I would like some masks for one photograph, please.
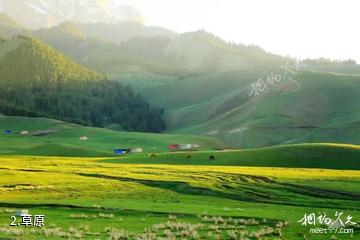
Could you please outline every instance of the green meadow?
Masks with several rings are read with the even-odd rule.
[[[344,234],[321,235],[315,236],[308,234],[309,229],[297,222],[307,213],[325,213],[332,217],[338,210],[359,219],[359,172],[350,170],[299,169],[287,168],[173,165],[155,164],[131,164],[109,163],[103,158],[27,157],[6,156],[0,158],[1,170],[1,222],[3,226],[1,234],[5,236],[18,233],[10,231],[20,230],[19,236],[25,239],[46,237],[56,239],[60,237],[90,239],[107,239],[117,233],[120,237],[111,239],[156,239],[152,236],[161,237],[182,236],[186,239],[232,239],[231,235],[235,234],[239,240],[242,234],[249,239],[305,239],[328,239],[334,235],[339,239],[349,239],[350,235]],[[14,215],[15,209],[28,209],[31,214],[44,214],[46,223],[43,229],[4,226],[10,224],[10,215]],[[360,236],[355,227],[354,239]],[[139,238],[144,234],[149,234],[148,238]],[[234,218],[238,223],[233,223]]]
[[[334,219],[336,212],[343,212],[344,223],[349,215],[355,223],[360,217],[360,147],[355,145],[333,144],[310,144],[288,145],[255,149],[231,150],[221,141],[211,138],[187,135],[154,134],[119,132],[113,130],[84,127],[53,120],[2,116],[0,120],[1,135],[0,140],[0,239],[7,239],[265,239],[358,239],[360,235],[358,226],[347,226],[353,233],[342,233],[310,234],[310,226],[302,226],[300,220],[307,214],[324,215]],[[45,214],[45,223],[43,227],[9,226],[12,221],[11,217],[20,209],[26,209],[32,215]],[[198,151],[186,152],[167,152],[166,146],[171,143],[197,143],[202,146]],[[143,147],[146,152],[115,156],[112,152],[113,147]],[[49,134],[42,136],[30,136],[35,130],[53,130]],[[80,141],[79,136],[88,136],[88,141]],[[26,129],[30,135],[18,134]],[[328,227],[323,224],[317,223],[316,227]],[[6,129],[13,130],[11,134],[4,133]],[[16,217],[16,224],[20,222],[20,217]]]
[[[113,149],[118,148],[142,147],[146,151],[151,151],[162,152],[167,151],[168,144],[175,143],[199,143],[202,150],[211,149],[217,149],[227,147],[224,143],[216,139],[207,137],[187,135],[178,135],[128,132],[121,132],[109,129],[85,127],[50,119],[0,116],[0,129],[1,133],[0,138],[0,154],[18,155],[53,156],[113,156]],[[32,132],[39,131],[52,131],[44,137],[39,137],[31,136]],[[12,134],[3,134],[6,129],[12,130]],[[25,130],[28,131],[29,135],[21,135],[20,132]],[[81,136],[85,136],[89,139],[86,141],[80,141]]]

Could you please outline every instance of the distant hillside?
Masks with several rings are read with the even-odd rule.
[[[270,69],[285,61],[292,61],[294,60],[269,53],[257,46],[247,46],[240,44],[229,43],[204,30],[179,34],[160,27],[147,26],[134,22],[122,22],[114,24],[104,23],[78,23],[67,21],[49,28],[44,28],[31,32],[22,28],[21,33],[40,39],[59,51],[70,57],[77,62],[93,69],[111,74],[115,76],[119,74],[161,74],[185,77],[193,75],[199,75],[219,72],[263,69]],[[309,59],[301,63],[303,69],[319,71],[360,74],[360,65],[351,61],[324,61],[324,59]],[[0,20],[5,25],[13,21],[8,17]],[[13,35],[20,32],[12,27]]]
[[[45,116],[85,124],[97,126],[105,126],[112,123],[118,123],[121,129],[135,131],[149,131],[160,132],[165,128],[165,124],[161,117],[163,110],[151,107],[140,95],[135,95],[130,88],[116,82],[106,80],[105,76],[75,63],[37,40],[27,37],[20,37],[15,39],[1,42],[0,49],[0,77],[1,107],[0,112],[10,115]]]
[[[204,30],[179,34],[160,27],[146,26],[136,22],[120,22],[115,24],[105,23],[77,23],[69,21],[59,22],[51,28],[44,28],[34,31],[27,30],[5,15],[0,13],[0,37],[7,38],[19,34],[37,37],[58,51],[63,53],[79,63],[96,70],[114,75],[131,73],[138,74],[159,74],[172,75],[184,77],[218,72],[263,69],[270,69],[285,61],[292,61],[294,60],[269,53],[257,46],[247,46],[240,44],[229,43]],[[333,72],[353,74],[360,74],[360,66],[353,61],[333,61],[325,59],[306,59],[301,64],[303,69],[314,71]]]
[[[127,35],[130,34],[131,40],[123,41],[117,43],[107,40],[106,37],[97,37],[95,28],[95,35],[88,35],[80,26],[94,26],[91,24],[78,24],[70,22],[65,22],[52,28],[45,28],[36,31],[31,35],[40,39],[59,51],[70,57],[77,62],[102,72],[112,73],[142,71],[163,73],[180,74],[183,70],[164,61],[161,52],[169,42],[169,38],[164,36],[144,37],[134,37],[137,32],[132,33],[132,26],[145,30],[149,28],[133,23],[123,23],[115,25],[103,24],[93,24],[101,29],[105,29],[110,26],[114,27],[119,26],[119,31],[108,31],[110,36],[115,35],[118,33]],[[121,26],[124,26],[124,32],[123,30]]]
[[[79,24],[67,22],[49,29],[40,29],[33,34],[56,49],[71,57],[78,62],[95,69],[113,74],[124,73],[151,73],[183,76],[226,71],[262,68],[270,68],[281,63],[282,57],[268,53],[256,46],[246,46],[239,44],[230,44],[209,33],[202,31],[180,34],[175,34],[162,28],[148,27],[134,23],[104,24]]]
[[[257,96],[251,95],[252,85],[260,78],[265,79],[271,73],[266,71],[244,71],[242,72],[230,72],[214,74],[178,80],[168,84],[140,89],[144,96],[151,102],[167,109],[167,120],[170,132],[199,134],[217,137],[231,144],[241,147],[255,147],[289,143],[314,142],[331,142],[360,144],[360,76],[301,71],[297,73],[292,73],[291,78],[272,84],[266,84],[266,91],[262,92]]]
[[[326,59],[327,58],[320,58],[318,59],[307,59],[302,61],[303,69],[315,71],[328,72],[342,73],[351,74],[359,74],[360,76],[360,65],[358,64],[353,60],[347,60],[343,61]]]
[[[132,73],[137,74],[160,74],[182,76],[200,75],[219,72],[265,69],[269,70],[287,61],[293,62],[293,59],[272,54],[257,46],[229,43],[205,31],[198,31],[181,34],[176,34],[162,28],[148,27],[134,23],[106,24],[79,24],[67,22],[53,28],[36,31],[34,35],[78,62],[94,69],[112,74]],[[324,59],[307,59],[299,63],[302,69],[313,71],[332,72],[352,74],[360,74],[360,65],[353,61],[332,61]]]
[[[159,27],[146,26],[135,22],[122,22],[114,24],[100,23],[81,23],[66,21],[58,24],[50,28],[42,28],[34,31],[35,35],[44,40],[54,41],[57,40],[56,44],[62,40],[69,38],[77,38],[81,40],[88,39],[97,39],[101,43],[113,42],[114,43],[122,43],[134,38],[164,38],[172,38],[176,36],[176,34],[166,29]]]
[[[69,39],[85,39],[85,35],[84,34],[76,25],[71,22],[64,22],[60,24],[51,28],[43,28],[36,31],[36,35],[44,41],[48,40],[51,41],[56,40],[60,42],[61,41],[65,41]]]
[[[173,39],[163,50],[164,58],[172,64],[183,68],[187,71],[204,74],[208,73],[241,70],[248,70],[258,68],[268,68],[280,63],[283,58],[279,56],[268,53],[259,47],[253,46],[247,46],[240,44],[235,44],[229,43],[207,32],[201,30],[200,31],[184,33]]]

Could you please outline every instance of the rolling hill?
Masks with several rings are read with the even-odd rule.
[[[249,149],[243,150],[221,151],[216,152],[212,151],[165,153],[158,154],[156,158],[150,159],[146,156],[126,156],[115,159],[106,160],[106,162],[115,163],[150,164],[190,165],[229,166],[275,167],[286,168],[311,168],[334,169],[343,169],[360,170],[360,145],[333,144],[329,143],[314,143],[312,144],[302,144],[284,145],[272,147]],[[209,156],[213,156],[215,160],[209,160]]]
[[[41,118],[13,117],[4,116],[0,116],[0,155],[15,155],[52,156],[77,156],[81,157],[92,156],[114,156],[113,149],[118,148],[122,148],[141,147],[148,152],[152,151],[159,152],[167,151],[168,144],[175,143],[195,143],[200,144],[202,150],[227,147],[224,143],[214,138],[190,135],[163,134],[145,133],[123,132],[100,128],[87,127],[63,122],[56,120]],[[43,131],[47,133],[40,136],[31,136],[35,131]],[[20,132],[25,130],[30,133],[26,135],[21,135]],[[87,136],[88,140],[84,141],[79,140],[83,136]],[[11,130],[12,134],[6,134],[4,131],[8,129]]]
[[[105,76],[75,63],[61,54],[55,51],[41,42],[29,37],[21,36],[13,40],[5,41],[1,46],[2,59],[0,57],[1,64],[1,68],[0,72],[2,77],[1,81],[5,80],[9,83],[15,83],[20,80],[23,83],[36,80],[40,82],[43,81],[54,81],[66,79],[81,80],[85,81],[90,80],[104,80]],[[54,73],[57,76],[53,76]]]
[[[151,164],[198,165],[243,166],[256,166],[302,168],[323,168],[360,170],[360,147],[356,145],[335,144],[327,143],[299,144],[243,150],[213,151],[216,149],[227,148],[226,144],[214,138],[191,135],[143,133],[120,132],[108,129],[88,127],[67,123],[56,120],[41,118],[14,117],[0,116],[0,155],[58,156],[79,157],[110,157],[115,156],[112,149],[121,148],[142,147],[146,153],[157,152],[156,158],[152,159],[146,154],[131,154],[119,158],[106,160],[107,162],[116,163]],[[201,145],[200,151],[190,152],[167,152],[167,145],[173,143],[196,143]],[[48,133],[38,136],[31,136],[36,131],[43,131]],[[89,137],[85,142],[79,139],[83,136]],[[215,157],[215,161],[208,161],[211,155]],[[29,132],[25,135],[21,135],[20,132],[25,130]],[[3,132],[9,128],[11,133]]]
[[[227,72],[177,80],[168,84],[146,88],[140,90],[149,101],[167,109],[167,121],[170,132],[199,134],[217,137],[236,146],[243,147],[257,147],[281,144],[309,142],[332,142],[356,144],[360,143],[359,113],[360,87],[360,77],[353,75],[313,72],[306,71],[292,72],[287,79],[278,83],[266,84],[267,90],[256,96],[251,95],[251,85],[260,78],[265,79],[271,73],[264,71],[244,71],[240,72]]]
[[[144,164],[198,165],[238,166],[309,168],[348,169],[360,170],[360,145],[354,145],[322,143],[286,145],[262,148],[242,150],[214,151],[214,149],[227,148],[226,144],[214,138],[191,135],[143,133],[120,132],[108,129],[88,127],[72,124],[50,119],[0,116],[0,155],[58,156],[67,157],[114,157],[113,149],[120,148],[142,147],[146,154],[132,154],[115,158],[110,158],[104,162],[115,163]],[[173,143],[196,143],[201,145],[200,151],[190,152],[167,152],[167,145]],[[49,131],[45,134],[36,136],[31,135],[38,131]],[[147,153],[156,152],[156,158],[150,158]],[[83,136],[89,137],[85,142],[79,139]],[[25,135],[21,135],[20,132],[25,130],[29,132]],[[209,160],[209,156],[216,157],[213,161]],[[9,128],[11,133],[3,132]]]

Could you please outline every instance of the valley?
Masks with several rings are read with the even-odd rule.
[[[360,239],[360,65],[353,59],[302,58],[272,53],[257,45],[231,41],[206,30],[178,31],[146,24],[144,15],[131,5],[120,5],[115,1],[70,1],[0,0],[0,239],[69,239],[152,240],[337,240]],[[235,34],[251,22],[247,21],[232,29]],[[351,24],[350,20],[343,28],[332,31],[338,35]],[[306,36],[310,47],[316,36]],[[321,22],[321,33],[328,28]],[[180,22],[186,24],[187,14]],[[239,10],[236,15],[247,15]],[[222,29],[229,26],[214,25]]]

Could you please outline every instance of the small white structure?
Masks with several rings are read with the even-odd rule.
[[[192,144],[179,144],[179,149],[182,150],[188,150],[192,149]]]
[[[131,148],[131,152],[134,153],[142,153],[143,152],[143,148],[137,147],[133,147],[135,148]]]
[[[29,133],[29,131],[28,130],[24,130],[19,133],[22,135],[28,135]]]
[[[17,209],[15,213],[15,216],[19,217],[29,215],[29,213],[28,209]]]
[[[78,139],[80,139],[80,141],[87,141],[88,139],[88,137],[86,136],[82,136]]]
[[[200,148],[200,145],[198,144],[179,144],[179,149],[182,150],[192,150],[198,148]]]

